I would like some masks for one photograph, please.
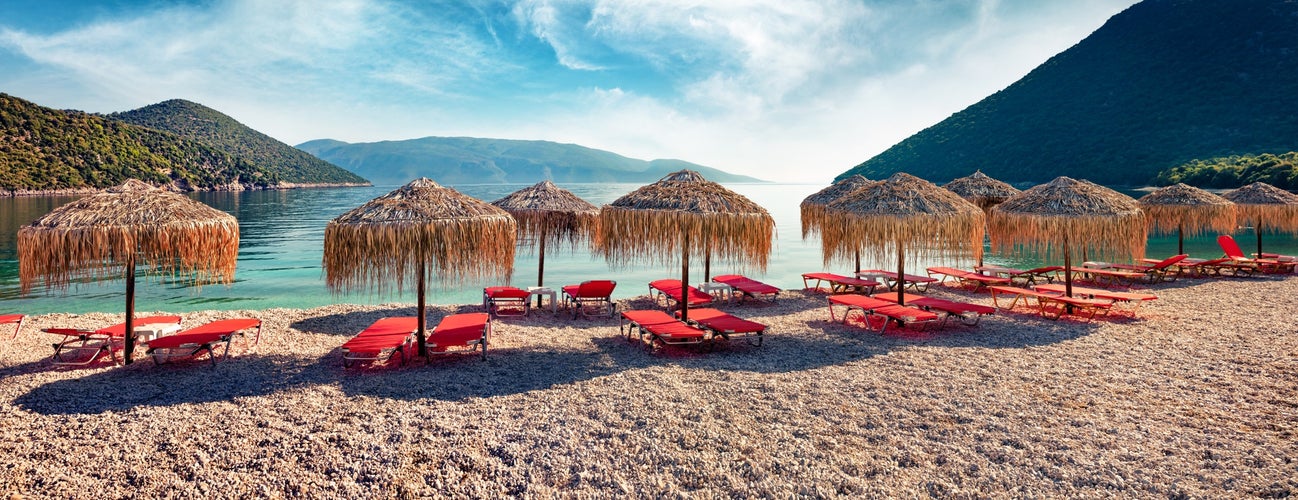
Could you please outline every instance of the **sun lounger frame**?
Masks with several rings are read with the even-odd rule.
[[[125,342],[125,323],[119,323],[96,330],[91,330],[60,328],[45,328],[42,332],[64,336],[62,341],[52,344],[54,351],[50,362],[57,366],[86,366],[92,364],[106,353],[109,354],[115,364],[121,364],[116,351],[121,350],[117,344]],[[134,319],[135,327],[156,324],[181,324],[182,318],[176,315],[162,315]],[[67,360],[63,357],[70,352],[92,352],[90,356],[83,361]],[[120,333],[115,330],[121,329]]]
[[[714,344],[717,336],[729,342],[735,338],[743,338],[751,345],[759,347],[763,344],[764,335],[769,326],[732,315],[728,313],[712,308],[702,308],[698,309],[691,309],[688,323],[712,333],[710,339]],[[750,328],[732,328],[725,324],[729,321],[746,324]],[[679,311],[674,315],[679,319]]]
[[[221,357],[228,357],[233,338],[250,329],[256,329],[253,345],[248,347],[249,351],[258,344],[262,326],[262,320],[254,318],[238,318],[210,322],[172,335],[157,338],[149,342],[146,354],[151,356],[156,366],[179,359],[195,359],[205,352],[213,367],[217,358],[215,346],[225,344]],[[208,332],[198,335],[193,334],[195,330],[209,329],[224,325],[228,325],[224,331]],[[172,345],[179,337],[190,341]],[[161,342],[165,346],[157,346]]]
[[[430,358],[434,356],[470,352],[481,350],[481,357],[484,361],[487,357],[489,340],[492,332],[492,317],[486,313],[459,313],[443,317],[435,327],[429,331],[426,341],[426,353]],[[477,319],[482,319],[479,337],[473,339],[451,342],[441,346],[438,342],[439,330],[446,335],[445,329],[450,329],[446,322],[451,321],[469,320],[474,319],[474,323],[461,326],[457,325],[455,329],[478,327]]]
[[[341,346],[343,367],[346,368],[363,363],[371,363],[380,361],[387,362],[397,355],[401,355],[400,364],[405,365],[416,341],[414,336],[417,331],[417,317],[388,317],[377,320],[346,342]],[[364,340],[378,345],[370,345],[363,349],[348,346],[349,343]]]
[[[662,311],[654,310],[631,310],[620,313],[619,330],[630,342],[632,332],[638,332],[638,341],[643,345],[647,338],[650,351],[656,351],[669,345],[675,346],[708,344],[710,350],[712,343],[707,331],[695,326],[681,321]],[[693,330],[689,335],[677,335],[665,330],[683,328]]]

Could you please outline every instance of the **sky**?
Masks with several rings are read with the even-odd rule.
[[[1135,0],[406,0],[0,0],[0,91],[48,107],[104,113],[130,110],[176,97],[201,103],[290,145],[325,138],[357,143],[433,136],[466,136],[574,143],[641,159],[679,159],[772,181],[822,184],[913,134],[1010,85],[1049,58],[1080,41]]]

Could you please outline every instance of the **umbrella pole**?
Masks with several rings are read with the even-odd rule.
[[[854,254],[855,260],[855,266],[852,272],[856,273],[861,270],[860,255],[860,251],[859,246],[855,250]]]
[[[421,257],[418,268],[419,274],[417,288],[417,338],[418,342],[417,347],[419,356],[426,357],[426,312],[425,289],[425,264]]]
[[[689,257],[689,233],[683,232],[682,258],[681,299],[681,321],[688,321],[688,315],[689,295],[688,291]]]
[[[1256,236],[1257,242],[1257,255],[1255,255],[1255,258],[1261,258],[1262,250],[1262,241],[1261,224],[1260,220],[1254,223],[1254,228]]]
[[[905,273],[904,275],[904,252],[903,254],[904,244],[899,238],[897,242],[898,250],[898,264],[897,295],[897,303],[904,306]]]
[[[125,314],[124,347],[124,351],[123,355],[125,364],[131,364],[136,336],[134,330],[135,262],[132,256],[126,264],[126,291]]]
[[[539,259],[538,272],[537,287],[543,287],[543,280],[546,240],[546,227],[542,225],[539,244]],[[537,302],[536,307],[540,308],[542,305],[542,295],[538,294],[536,298]]]
[[[710,281],[710,264],[711,250],[710,246],[708,246],[705,253],[705,273],[704,282]]]
[[[1178,248],[1177,255],[1184,254],[1183,245],[1183,227],[1184,223],[1182,221],[1178,226]]]
[[[1072,287],[1072,273],[1070,252],[1067,233],[1065,231],[1064,238],[1064,256],[1065,278],[1065,296],[1069,298],[1073,298]],[[1072,312],[1072,305],[1066,305],[1066,310],[1070,315]]]

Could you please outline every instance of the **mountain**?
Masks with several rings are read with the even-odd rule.
[[[367,184],[366,180],[354,174],[248,127],[226,115],[200,104],[180,99],[173,99],[130,111],[108,114],[107,118],[153,129],[169,132],[193,140],[247,161],[276,174],[282,182],[298,184]]]
[[[41,106],[0,92],[0,192],[29,193],[101,189],[118,185],[130,177],[156,184],[168,184],[182,190],[201,190],[263,188],[277,185],[280,181],[276,174],[242,159],[174,134],[145,128],[78,111],[63,111]]]
[[[353,144],[329,139],[309,141],[296,147],[367,178],[378,184],[402,184],[417,177],[428,177],[442,183],[532,183],[547,179],[561,183],[586,182],[654,182],[671,172],[683,169],[696,170],[715,182],[764,182],[752,177],[737,175],[679,160],[659,160],[647,161],[629,158],[606,151],[553,142],[456,137],[427,137],[418,139]]]
[[[979,170],[1007,182],[1043,182],[1062,174],[1108,184],[1146,184],[1161,172],[1197,159],[1298,151],[1298,2],[1291,0],[1146,0],[1118,14],[1081,42],[1052,58],[1009,87],[908,138],[839,176],[858,174],[880,179],[900,170],[941,182]]]

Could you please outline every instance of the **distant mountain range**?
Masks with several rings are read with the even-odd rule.
[[[839,176],[858,174],[877,179],[902,170],[940,183],[978,170],[1007,182],[1043,182],[1062,174],[1108,184],[1144,184],[1153,181],[1159,173],[1197,159],[1298,151],[1298,0],[1146,0],[1118,14],[1084,40],[1052,58],[1009,87],[908,138]]]
[[[668,173],[683,169],[697,170],[710,180],[718,182],[765,182],[756,178],[734,174],[680,160],[640,160],[625,157],[611,152],[555,142],[457,137],[426,137],[418,139],[364,143],[350,143],[328,139],[316,140],[296,145],[301,149],[367,178],[378,184],[403,184],[417,177],[429,177],[441,183],[533,183],[546,180],[562,183],[627,182],[644,183],[656,181]]]
[[[367,183],[363,179],[256,132],[215,111],[185,101],[173,101],[114,116],[149,124],[145,127],[109,117],[72,110],[55,110],[0,92],[0,193],[33,194],[92,191],[118,185],[130,177],[184,191],[262,189],[338,183]]]

